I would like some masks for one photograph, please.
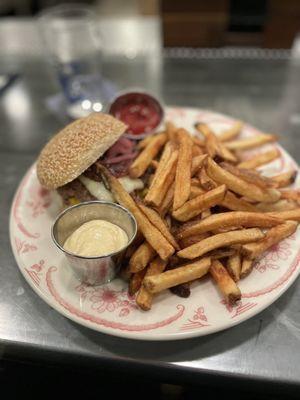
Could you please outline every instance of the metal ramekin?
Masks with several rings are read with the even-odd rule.
[[[52,226],[51,234],[53,241],[60,251],[62,251],[66,257],[70,266],[80,281],[92,285],[100,285],[110,282],[116,275],[119,269],[127,248],[135,238],[137,230],[137,224],[133,215],[126,209],[118,204],[102,201],[89,201],[72,206],[66,209],[58,215]],[[67,238],[78,228],[84,223],[97,219],[102,219],[115,224],[122,228],[127,234],[129,240],[125,246],[116,252],[103,256],[96,256],[90,257],[80,256],[65,250],[63,246]]]

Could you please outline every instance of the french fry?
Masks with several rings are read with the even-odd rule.
[[[276,202],[272,203],[259,203],[255,205],[257,211],[264,212],[270,212],[283,211],[292,210],[298,208],[298,206],[296,202],[292,200],[282,199]]]
[[[163,217],[165,216],[165,215],[170,209],[173,202],[174,193],[175,187],[175,183],[173,182],[170,187],[169,187],[161,204],[157,209],[159,214]]]
[[[211,190],[217,187],[219,185],[211,179],[207,174],[205,168],[201,168],[201,169],[198,174],[198,177],[200,181],[200,183],[203,189],[207,190]]]
[[[204,210],[201,214],[201,219],[204,219],[210,216],[211,214],[211,210],[209,209]]]
[[[172,212],[174,218],[180,221],[187,221],[197,216],[204,210],[213,206],[220,203],[224,198],[226,191],[226,185],[221,185],[215,189],[200,195],[186,202],[183,206]]]
[[[149,243],[145,241],[145,242],[140,245],[136,250],[131,257],[129,261],[129,271],[133,273],[139,272],[140,271],[145,268],[154,257],[156,254],[155,250],[151,247]]]
[[[160,134],[155,136],[149,143],[142,151],[135,160],[134,160],[129,169],[129,174],[131,178],[137,178],[143,175],[146,170],[149,166],[151,162],[156,156],[160,150],[167,140],[167,136],[164,132]]]
[[[225,184],[228,188],[234,192],[247,197],[256,201],[268,202],[272,202],[277,201],[280,197],[280,192],[276,189],[271,188],[263,190],[256,185],[246,182],[242,179],[235,176],[229,172],[222,168],[209,157],[207,160],[207,168],[206,170],[209,177],[215,181],[219,182],[221,184]]]
[[[191,191],[189,199],[192,199],[200,195],[205,193],[205,190],[204,190],[197,186],[192,185],[191,187]]]
[[[236,284],[230,276],[225,268],[219,260],[213,260],[209,271],[214,280],[225,299],[229,304],[234,304],[241,299],[241,294],[240,290]]]
[[[202,240],[210,236],[208,235],[210,234],[203,233],[205,234],[202,234],[190,236],[185,237],[181,239],[179,239],[180,241],[180,246],[181,248],[185,248],[190,246],[201,241]]]
[[[253,169],[266,164],[276,159],[281,155],[279,150],[276,148],[274,148],[270,150],[255,156],[248,160],[240,163],[238,165],[239,168],[249,169]]]
[[[176,133],[178,129],[171,121],[167,121],[165,125],[166,125],[166,132],[169,140],[172,141],[176,141]]]
[[[195,157],[194,156],[192,160],[191,171],[191,175],[192,177],[197,173],[199,169],[204,163],[207,158],[207,154],[202,154],[204,155],[199,155]]]
[[[205,146],[205,142],[203,140],[196,136],[192,136],[192,141],[193,139],[194,144],[202,148],[206,147]]]
[[[165,238],[156,227],[153,226],[150,222],[140,210],[130,195],[126,191],[121,184],[104,166],[100,165],[99,167],[103,178],[110,188],[114,196],[118,203],[129,209],[135,217],[137,221],[140,230],[143,234],[145,238],[152,247],[156,250],[159,255],[163,260],[167,259],[174,253],[175,249]]]
[[[299,190],[295,190],[283,189],[284,190],[280,190],[281,194],[281,198],[284,199],[291,200],[297,202],[299,205],[300,199],[300,192]]]
[[[212,260],[225,258],[230,257],[236,254],[237,252],[235,249],[231,248],[221,248],[219,249],[213,250],[207,253],[206,256],[209,256],[211,259]]]
[[[153,298],[153,294],[151,293],[146,289],[144,285],[142,285],[136,298],[136,302],[138,305],[142,310],[147,311],[151,309]],[[154,276],[162,273],[163,272],[165,268],[167,263],[159,258],[158,256],[156,259],[151,262],[148,268],[143,281],[148,277]]]
[[[206,140],[205,144],[206,144],[207,151],[210,157],[213,158],[217,155],[223,159],[234,163],[238,161],[237,160],[236,156],[229,151],[219,140],[216,135],[212,132],[208,125],[200,123],[196,125],[196,129],[200,132],[205,136]]]
[[[229,246],[235,244],[242,244],[256,241],[262,239],[265,235],[260,229],[256,228],[249,228],[251,229],[238,230],[227,232],[214,235],[200,241],[200,242],[179,251],[177,254],[178,257],[189,259],[193,259],[199,257],[212,250],[222,247]]]
[[[202,259],[194,262],[188,263],[184,265],[174,269],[166,271],[161,274],[153,276],[146,277],[143,282],[144,287],[151,293],[157,293],[174,286],[200,278],[208,272],[211,262],[210,257],[206,257]]]
[[[170,156],[168,160],[163,163],[163,167],[160,169],[161,163],[159,165],[156,171],[154,180],[153,181],[145,198],[145,203],[158,207],[160,206],[169,188],[174,180],[176,172],[176,167],[178,156],[178,152],[176,149]]]
[[[275,187],[274,182],[269,178],[263,176],[258,172],[257,171],[248,169],[240,168],[224,162],[223,161],[220,165],[220,166],[232,174],[248,182],[256,185],[263,189],[265,189],[269,187]]]
[[[225,142],[233,139],[237,137],[241,132],[243,128],[244,123],[240,121],[236,121],[230,128],[224,131],[220,134],[218,135],[218,139],[223,142]]]
[[[155,138],[157,134],[160,134],[158,133],[154,135],[152,135],[146,136],[144,139],[138,142],[136,147],[138,148],[136,149],[142,150]],[[162,133],[164,132],[159,132]]]
[[[191,235],[196,235],[220,229],[234,228],[253,227],[261,227],[268,228],[279,225],[284,222],[283,219],[265,214],[265,213],[248,212],[240,211],[234,211],[230,212],[226,212],[222,213],[214,214],[202,220],[196,222],[188,227],[176,236],[180,240]]]
[[[226,266],[228,272],[232,278],[235,282],[239,281],[241,272],[241,255],[237,253],[235,254],[234,254],[228,258]]]
[[[193,144],[192,149],[192,157],[197,157],[195,156],[203,155],[204,153],[204,152],[201,147],[195,144]]]
[[[185,283],[174,286],[170,288],[170,291],[174,294],[182,298],[188,298],[190,295],[191,289],[190,291],[190,286],[192,282],[185,282]]]
[[[132,296],[139,291],[142,285],[143,280],[146,273],[146,269],[144,269],[136,273],[132,274],[132,276],[131,276],[128,288],[129,295]]]
[[[191,182],[192,149],[193,144],[189,134],[183,129],[177,131],[177,136],[179,144],[179,149],[178,160],[176,169],[175,182],[175,186],[173,204],[173,210],[175,210],[182,206],[188,199],[190,194]]]
[[[155,171],[157,169],[158,165],[159,164],[157,160],[152,160],[150,164],[150,165]]]
[[[230,150],[245,150],[250,149],[261,146],[265,144],[273,142],[277,140],[278,139],[277,135],[269,134],[260,134],[255,136],[238,140],[226,142],[223,144]]]
[[[296,231],[299,222],[293,221],[286,221],[286,222],[270,229],[266,234],[264,238],[256,243],[252,243],[244,244],[241,250],[243,255],[250,259],[257,258],[259,256],[271,247],[276,244],[280,241],[289,236]]]
[[[166,224],[161,218],[159,214],[154,210],[146,206],[140,201],[139,200],[138,205],[140,209],[146,216],[149,220],[161,233],[175,249],[179,250],[179,246],[175,239],[169,230]]]
[[[270,178],[274,184],[275,187],[280,188],[288,186],[294,183],[297,177],[298,171],[295,170],[291,170],[272,177]]]
[[[266,213],[266,214],[280,218],[286,220],[291,220],[300,222],[300,208],[296,208],[292,210],[283,211],[271,212]]]
[[[242,279],[249,275],[250,274],[252,270],[254,265],[254,261],[252,259],[246,258],[244,257],[242,261],[242,265],[241,269],[240,278]]]
[[[239,198],[230,191],[228,189],[223,200],[220,205],[233,211],[245,211],[254,212],[258,211],[255,206],[254,206],[245,200],[241,198]]]

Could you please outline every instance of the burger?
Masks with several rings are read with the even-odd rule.
[[[93,113],[88,116],[72,122],[52,137],[42,150],[37,161],[37,177],[42,186],[51,190],[56,190],[61,197],[65,206],[73,205],[85,201],[96,200],[114,201],[113,194],[104,186],[99,169],[99,164],[105,165],[129,193],[143,189],[145,183],[140,179],[133,179],[128,176],[128,170],[132,162],[137,155],[136,142],[127,138],[123,135],[127,127],[124,123],[110,115],[102,113]]]

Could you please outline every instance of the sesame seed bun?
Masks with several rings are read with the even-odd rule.
[[[38,157],[37,166],[37,175],[41,185],[49,189],[55,189],[72,181],[78,177],[113,145],[126,130],[126,125],[110,115],[101,113],[93,113],[86,117],[79,119],[68,125],[54,136],[45,146]]]

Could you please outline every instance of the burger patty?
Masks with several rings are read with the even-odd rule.
[[[57,189],[58,192],[62,198],[65,205],[70,205],[71,203],[71,199],[75,199],[80,202],[95,200],[97,199],[86,189],[86,188],[80,181],[79,179],[75,179],[69,183]]]

